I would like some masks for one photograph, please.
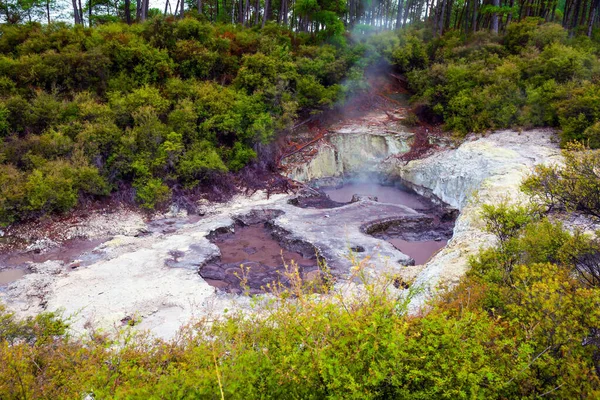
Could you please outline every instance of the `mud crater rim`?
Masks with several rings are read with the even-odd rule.
[[[361,233],[389,242],[398,250],[411,258],[408,265],[424,264],[447,245],[452,238],[456,220],[459,214],[458,210],[445,203],[431,192],[422,190],[409,182],[397,177],[391,177],[378,173],[367,173],[321,178],[308,183],[308,196],[312,200],[303,202],[304,208],[324,208],[324,205],[333,204],[335,208],[362,201],[371,201],[401,205],[421,214],[375,219],[360,226]],[[351,194],[349,201],[341,202],[339,195],[332,199],[331,192],[348,186],[352,190],[345,190],[346,201]],[[302,207],[302,201],[298,197],[291,204]],[[367,192],[353,193],[353,188],[362,189],[366,186]],[[379,200],[377,191],[383,188],[383,201]],[[393,199],[394,191],[398,191],[398,199]],[[368,188],[373,188],[376,192],[369,192]],[[310,203],[318,205],[316,207],[310,207]],[[407,264],[402,260],[398,261],[402,264]],[[353,248],[354,252],[360,253]]]
[[[198,274],[210,285],[219,291],[228,293],[256,295],[272,291],[274,287],[287,287],[291,284],[289,274],[297,268],[298,274],[303,281],[318,284],[322,277],[321,266],[326,262],[313,244],[295,237],[289,232],[277,226],[273,221],[286,212],[276,209],[263,209],[232,217],[234,223],[212,230],[207,236],[211,243],[219,248],[219,255],[203,263],[198,269]],[[243,280],[245,287],[241,286]]]

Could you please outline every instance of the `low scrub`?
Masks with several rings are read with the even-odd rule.
[[[452,30],[439,38],[432,38],[427,31],[411,29],[396,34],[388,33],[393,39],[379,40],[381,51],[396,68],[407,76],[410,86],[415,93],[413,100],[432,120],[443,120],[446,128],[459,134],[506,128],[560,127],[563,145],[574,140],[585,143],[593,148],[600,147],[598,119],[600,119],[600,48],[597,42],[585,37],[568,38],[567,32],[559,25],[536,19],[526,19],[520,22],[510,24],[504,35],[493,35],[484,31],[468,36]]]

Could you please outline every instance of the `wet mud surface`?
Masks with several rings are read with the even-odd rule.
[[[199,274],[211,285],[225,292],[257,294],[270,290],[269,285],[288,285],[290,266],[297,266],[299,274],[305,281],[320,277],[315,249],[309,242],[320,243],[322,254],[335,278],[342,276],[346,268],[333,261],[344,249],[359,253],[365,250],[366,240],[341,242],[346,237],[333,229],[332,224],[341,227],[348,225],[360,226],[362,233],[386,241],[406,256],[408,260],[400,260],[401,263],[422,265],[447,244],[452,232],[456,215],[452,210],[437,205],[400,184],[386,185],[374,182],[354,182],[317,189],[306,188],[303,193],[290,201],[292,205],[311,210],[306,219],[291,220],[285,213],[275,210],[264,210],[237,217],[235,227],[219,229],[210,235],[211,242],[219,248],[221,256],[199,268]],[[281,229],[282,220],[275,221],[279,216],[298,229],[304,232],[306,236],[292,237],[286,229]],[[332,247],[322,246],[331,242]]]
[[[23,277],[26,273],[25,269],[17,268],[11,268],[0,271],[0,287],[7,285]]]
[[[406,188],[399,186],[388,186],[375,182],[351,182],[339,187],[321,189],[329,198],[335,202],[344,203],[350,203],[355,195],[360,195],[375,198],[381,203],[400,204],[411,208],[417,210],[427,209],[431,207],[430,203],[424,198]]]
[[[70,239],[65,241],[58,246],[48,248],[41,251],[36,249],[28,251],[17,251],[8,253],[0,256],[0,268],[25,266],[29,263],[42,263],[48,261],[61,261],[64,263],[69,263],[78,260],[81,255],[92,250],[100,244],[109,238],[100,238],[98,239]]]
[[[392,238],[390,239],[386,240],[403,253],[409,256],[415,260],[415,264],[420,265],[425,264],[430,258],[447,245],[448,240],[412,241],[408,241],[397,238]]]
[[[447,244],[452,235],[455,221],[458,214],[456,210],[441,205],[437,202],[418,194],[400,182],[383,183],[378,176],[370,176],[368,180],[352,179],[345,181],[333,181],[333,185],[327,186],[328,181],[308,196],[298,198],[293,204],[305,208],[316,208],[320,209],[340,207],[347,204],[366,200],[381,203],[399,205],[407,207],[423,214],[422,218],[383,218],[374,223],[368,224],[363,227],[364,232],[379,239],[385,240],[403,253],[412,258],[417,266],[425,263]]]
[[[49,248],[18,251],[14,251],[0,255],[0,287],[8,285],[26,275],[29,271],[29,264],[38,264],[50,261],[58,261],[64,264],[66,271],[78,268],[82,266],[88,265],[98,260],[101,256],[92,250],[109,238],[99,238],[97,239],[68,239],[59,245]]]
[[[270,291],[270,287],[279,285],[288,286],[289,282],[288,274],[297,267],[301,277],[305,278],[310,276],[309,272],[318,270],[316,254],[312,256],[295,251],[288,250],[282,246],[266,223],[257,223],[246,226],[238,224],[232,232],[217,234],[212,241],[220,248],[221,256],[219,260],[208,264],[199,269],[199,273],[209,284],[221,290],[231,293],[244,293],[255,294]]]

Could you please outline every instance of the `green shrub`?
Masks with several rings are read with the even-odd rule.
[[[60,212],[65,212],[71,209],[77,204],[78,196],[77,189],[75,185],[75,173],[71,167],[62,161],[48,162],[42,169],[34,169],[29,175],[25,184],[26,199],[27,203],[25,207],[26,211],[37,213]]]
[[[197,143],[188,150],[181,158],[177,167],[177,173],[188,187],[193,187],[197,185],[212,172],[223,172],[227,171],[226,166],[214,147],[208,141],[203,141]]]
[[[562,130],[561,137],[563,145],[573,141],[578,141],[584,143],[589,139],[585,134],[586,130],[597,122],[600,118],[600,86],[595,84],[587,83],[581,87],[572,90],[567,99],[558,103],[558,114],[560,125]],[[590,140],[589,146],[595,148],[600,144],[594,141]],[[594,134],[593,129],[589,133]]]
[[[536,166],[533,173],[523,182],[522,189],[534,199],[550,209],[566,209],[570,211],[577,211],[594,218],[600,218],[600,180],[597,173],[600,167],[600,150],[588,150],[580,144],[573,144],[562,152],[566,161],[564,167],[553,165],[548,166],[542,165]]]
[[[135,184],[136,192],[136,200],[140,203],[141,207],[148,209],[153,209],[158,205],[167,201],[170,197],[171,193],[169,188],[158,178],[151,178],[146,180],[143,180]]]

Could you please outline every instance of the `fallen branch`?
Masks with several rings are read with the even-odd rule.
[[[280,168],[281,166],[280,164],[282,159],[288,157],[301,151],[307,147],[315,143],[323,138],[330,131],[325,131],[325,133],[320,133],[317,137],[302,145],[296,149],[287,153],[284,153],[278,158],[277,163],[277,168]]]

